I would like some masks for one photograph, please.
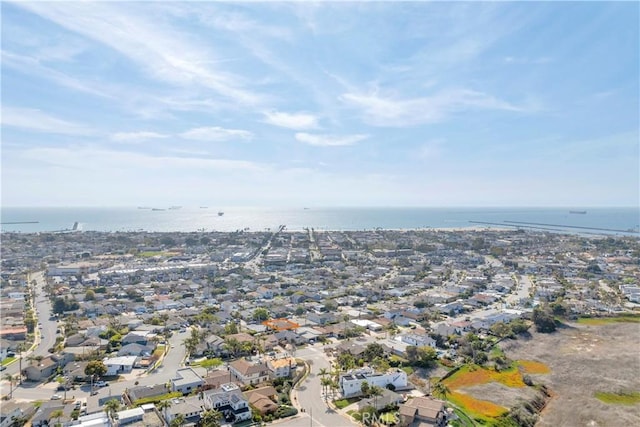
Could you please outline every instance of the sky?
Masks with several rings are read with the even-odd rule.
[[[2,206],[304,206],[636,206],[640,205],[639,2],[232,2],[1,2],[1,148]]]

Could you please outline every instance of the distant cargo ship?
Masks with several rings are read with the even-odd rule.
[[[150,210],[155,211],[165,211],[165,209],[159,208],[153,208]]]
[[[585,210],[572,210],[568,212],[571,214],[585,214],[588,212]]]
[[[224,212],[220,211],[218,212],[218,216],[223,216],[224,214]]]

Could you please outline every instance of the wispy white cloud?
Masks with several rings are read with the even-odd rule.
[[[274,111],[264,112],[265,118],[265,122],[272,125],[297,130],[301,130],[314,129],[318,128],[318,118],[314,115],[304,112],[290,113]]]
[[[50,115],[40,110],[36,109],[9,107],[2,106],[1,122],[3,126],[14,127],[36,132],[72,135],[92,135],[96,133],[94,130],[84,125],[64,120]]]
[[[222,96],[242,104],[256,104],[261,102],[261,96],[246,89],[240,79],[213,65],[216,59],[210,47],[197,38],[191,37],[167,24],[166,21],[152,20],[153,10],[149,10],[151,4],[146,4],[144,12],[133,7],[123,8],[119,5],[105,2],[91,3],[78,2],[74,3],[36,2],[32,3],[19,3],[19,6],[27,9],[68,29],[100,42],[125,56],[155,78],[174,84],[203,86],[216,92]]]
[[[148,140],[157,139],[162,139],[170,137],[168,135],[150,131],[139,131],[137,132],[119,132],[112,135],[112,140],[119,142],[140,142]]]
[[[202,127],[191,129],[180,134],[182,138],[186,139],[204,141],[216,141],[239,140],[248,140],[253,138],[253,133],[245,130],[233,129],[228,129],[215,126],[217,127]]]
[[[363,94],[359,93],[345,93],[339,97],[342,102],[361,111],[366,122],[375,126],[381,126],[400,127],[441,122],[453,114],[473,109],[482,110],[499,110],[515,112],[523,111],[522,108],[484,93],[466,89],[455,89],[440,92],[432,96],[416,98],[400,98],[389,96],[382,96],[375,92]]]
[[[368,135],[359,134],[343,136],[302,133],[296,133],[295,136],[296,140],[303,143],[315,146],[344,146],[353,145],[363,140],[368,138]]]

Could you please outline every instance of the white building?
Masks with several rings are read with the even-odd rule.
[[[376,373],[372,368],[364,368],[362,369],[353,371],[340,377],[340,385],[342,393],[345,398],[356,396],[361,394],[362,385],[365,381],[371,386],[376,386],[386,388],[391,384],[396,389],[401,389],[406,388],[408,383],[407,374],[403,371],[399,369],[391,370],[384,374]]]
[[[351,322],[353,324],[364,328],[369,330],[376,331],[381,331],[384,327],[380,324],[369,320],[363,319],[352,319]]]
[[[191,368],[183,368],[177,370],[176,374],[176,378],[171,379],[172,391],[176,392],[180,392],[184,394],[188,394],[195,390],[204,385],[204,380]]]
[[[412,334],[401,334],[403,335],[396,336],[395,340],[405,343],[412,346],[421,347],[428,346],[436,349],[436,341],[428,335]]]
[[[223,414],[225,421],[235,423],[251,419],[252,413],[249,403],[242,394],[238,386],[232,383],[221,384],[219,389],[206,391],[204,394],[204,401],[207,409],[215,409]]]
[[[107,369],[106,376],[115,376],[121,374],[130,373],[137,360],[137,356],[120,356],[122,357],[105,358],[103,361]]]
[[[295,359],[291,357],[286,357],[288,358],[284,358],[269,360],[267,362],[267,367],[269,368],[270,372],[272,378],[284,378],[292,376],[293,373],[297,367],[297,363]]]

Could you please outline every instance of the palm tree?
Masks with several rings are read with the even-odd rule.
[[[434,387],[433,392],[434,390],[434,393],[440,396],[444,399],[446,400],[447,395],[451,392],[450,390],[443,382],[439,381]]]
[[[116,399],[112,399],[107,401],[104,405],[104,410],[108,417],[110,417],[119,410],[120,406],[120,402]]]
[[[59,424],[60,426],[60,419],[64,414],[63,410],[59,409],[54,411],[50,414],[51,418],[56,418],[57,420],[56,424],[54,425],[57,427]]]
[[[181,426],[185,424],[186,420],[184,415],[179,413],[175,417],[170,423],[170,427],[177,427]]]
[[[369,394],[373,396],[374,398],[374,406],[378,411],[377,402],[377,397],[382,395],[382,388],[378,386],[372,385],[369,390]]]
[[[223,416],[222,413],[214,409],[212,409],[204,412],[201,419],[201,427],[219,427]]]
[[[9,374],[5,374],[3,377],[3,379],[8,380],[10,384],[9,400],[10,399],[12,398],[13,387],[15,378],[13,375]]]
[[[162,400],[155,405],[158,410],[163,411],[164,415],[165,421],[168,422],[168,413],[167,415],[168,410],[171,406],[171,401],[169,400]]]
[[[322,389],[325,394],[325,399],[326,397],[326,392],[333,382],[330,378],[325,378],[324,376],[321,380]]]

